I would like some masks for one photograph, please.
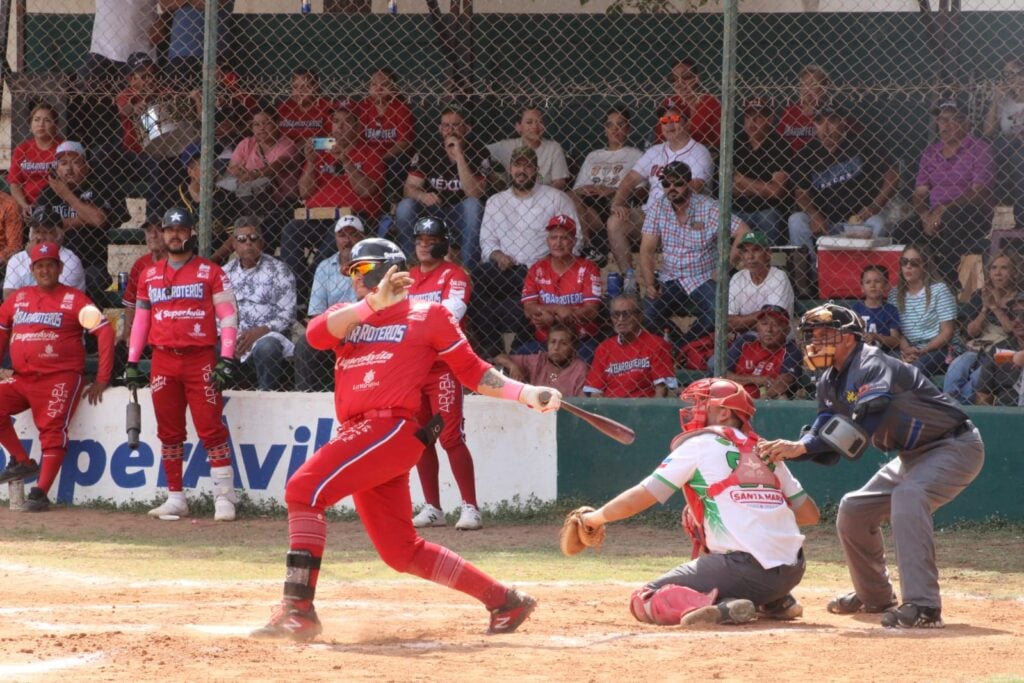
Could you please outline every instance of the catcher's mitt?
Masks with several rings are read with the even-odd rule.
[[[588,547],[599,549],[605,539],[605,529],[603,525],[596,527],[590,527],[583,523],[582,517],[584,513],[593,512],[594,508],[587,506],[582,506],[568,513],[560,533],[560,546],[563,553],[567,556],[573,556],[581,552]]]

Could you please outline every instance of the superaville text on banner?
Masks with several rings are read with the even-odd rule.
[[[224,420],[229,432],[234,457],[235,485],[256,501],[275,500],[282,503],[286,479],[336,433],[332,394],[230,391],[225,394]],[[126,444],[125,411],[129,393],[123,387],[105,391],[101,405],[80,404],[69,431],[71,437],[66,458],[51,498],[64,502],[82,503],[97,499],[121,503],[138,500],[149,501],[166,487],[149,390],[139,391],[143,425],[139,448],[133,452]],[[484,505],[518,499],[554,500],[557,492],[556,424],[554,414],[540,415],[517,404],[479,396],[466,397],[466,429],[468,445],[478,454],[475,464],[479,501]],[[199,446],[189,417],[184,482],[187,491],[212,492],[205,449]],[[39,461],[38,435],[28,411],[17,416],[15,426],[30,456]],[[452,508],[460,502],[442,449],[438,446],[442,468],[441,489],[443,506]],[[411,487],[414,503],[422,503],[422,492],[413,469]],[[0,449],[0,467],[6,466],[8,454]],[[340,504],[351,508],[349,499]]]

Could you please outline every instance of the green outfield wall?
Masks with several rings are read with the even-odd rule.
[[[675,400],[639,400],[573,399],[574,403],[627,424],[637,432],[636,442],[630,446],[622,446],[604,436],[585,423],[564,412],[558,416],[557,437],[559,450],[557,491],[559,497],[577,497],[597,505],[644,478],[667,455],[669,440],[680,431],[678,416],[679,402]],[[986,461],[982,472],[972,485],[954,501],[937,512],[936,519],[940,524],[960,520],[983,520],[994,515],[1015,520],[1024,520],[1024,505],[1019,488],[1024,480],[1024,414],[1017,408],[973,408],[968,411],[986,442]],[[842,462],[832,468],[809,463],[793,463],[793,472],[819,504],[838,501],[845,492],[859,487],[889,458],[886,454],[873,449],[857,462]],[[815,415],[815,403],[810,401],[759,401],[754,426],[764,438],[795,438],[802,425],[810,423]],[[674,496],[667,505],[682,508],[683,496]]]

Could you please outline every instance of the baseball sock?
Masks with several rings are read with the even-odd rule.
[[[442,546],[425,541],[414,556],[406,572],[465,593],[483,602],[487,609],[493,609],[504,604],[506,598],[507,588],[454,552]]]
[[[438,456],[435,446],[431,445],[425,448],[416,466],[424,497],[426,503],[440,509],[439,478],[439,465]]]
[[[230,449],[227,443],[217,445],[208,449],[208,459],[211,469],[222,467],[230,467],[231,463],[231,456]]]
[[[64,459],[66,451],[62,449],[55,449],[51,450],[44,450],[42,454],[42,459],[41,468],[37,485],[44,493],[48,492],[54,481]]]
[[[474,464],[469,450],[463,440],[449,446],[445,446],[452,472],[457,484],[462,500],[466,503],[477,506],[476,496]]]
[[[323,511],[307,505],[289,502],[288,507],[289,541],[289,550],[294,551],[307,551],[317,566],[309,568],[308,578],[305,583],[309,590],[310,597],[306,599],[294,599],[296,607],[301,610],[309,610],[312,605],[312,596],[317,585],[319,570],[319,562],[323,555],[326,542],[327,526]]]
[[[169,492],[179,492],[183,491],[183,461],[184,447],[182,443],[176,444],[161,444],[161,459],[167,482]]]
[[[8,419],[0,419],[0,443],[7,452],[12,460],[17,462],[24,463],[28,462],[30,458],[28,454],[25,450],[14,428],[12,421]]]

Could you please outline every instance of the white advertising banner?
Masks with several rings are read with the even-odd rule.
[[[50,499],[78,503],[103,498],[117,503],[152,499],[166,484],[160,463],[160,447],[148,388],[139,392],[143,421],[140,448],[131,451],[126,444],[125,411],[129,393],[124,387],[106,390],[101,404],[93,407],[83,400],[71,425],[68,453],[58,478],[50,493]],[[283,504],[283,489],[288,476],[332,436],[336,428],[333,397],[327,394],[227,391],[224,419],[229,429],[236,473],[235,486],[257,501],[273,499]],[[540,415],[516,403],[479,396],[466,397],[466,439],[474,460],[478,502],[484,506],[514,499],[550,501],[557,497],[556,414]],[[194,429],[189,419],[189,438],[185,445],[185,490],[212,491],[205,449],[197,443]],[[29,411],[16,416],[15,427],[30,455],[39,463],[41,446]],[[442,506],[452,510],[460,501],[443,449],[439,448]],[[411,486],[414,503],[422,503],[422,493],[414,468]],[[6,466],[8,454],[1,450],[0,466]]]

